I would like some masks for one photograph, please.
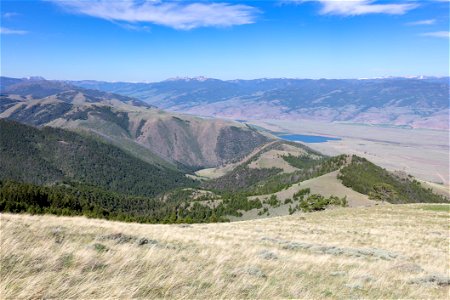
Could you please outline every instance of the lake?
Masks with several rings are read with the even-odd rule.
[[[278,137],[283,139],[285,140],[297,142],[312,143],[321,143],[329,141],[340,140],[342,139],[338,138],[328,137],[324,136],[310,135],[290,134],[286,135],[282,134],[284,135],[278,135]]]

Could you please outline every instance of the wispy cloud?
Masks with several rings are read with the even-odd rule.
[[[223,3],[199,2],[190,2],[188,3],[179,1],[163,2],[156,0],[125,0],[121,1],[95,0],[90,1],[76,0],[65,1],[55,0],[47,0],[65,8],[68,12],[86,15],[111,21],[135,23],[149,23],[185,30],[201,27],[227,27],[236,25],[253,24],[259,11],[255,8],[247,5]]]
[[[426,20],[421,20],[413,22],[406,23],[406,25],[412,26],[427,25],[432,25],[436,23],[436,19],[430,19]]]
[[[326,15],[332,15],[353,16],[369,14],[382,14],[401,15],[419,6],[417,3],[392,3],[380,2],[373,0],[288,0],[288,2],[300,3],[309,2],[319,2],[322,6],[320,13]]]
[[[132,31],[141,31],[150,32],[151,30],[151,28],[149,26],[136,24],[119,22],[114,22],[114,23],[123,28]]]
[[[3,27],[0,27],[0,34],[11,35],[23,35],[28,34],[28,31],[22,30],[11,29]]]
[[[6,12],[2,14],[2,17],[5,18],[12,18],[20,15],[19,13],[13,12]]]
[[[423,36],[433,37],[442,38],[450,38],[450,32],[448,31],[437,31],[435,32],[429,32],[421,34]]]

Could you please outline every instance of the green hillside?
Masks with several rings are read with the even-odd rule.
[[[445,202],[449,200],[444,197],[435,193],[429,188],[423,187],[419,182],[409,175],[400,176],[390,172],[372,163],[366,159],[353,155],[350,164],[342,168],[338,177],[344,185],[351,188],[356,191],[369,196],[369,198],[376,200],[385,201],[392,203],[411,203],[428,202],[430,203]]]
[[[296,183],[312,178],[320,176],[339,169],[345,162],[345,155],[333,157],[327,157],[303,145],[284,141],[279,141],[260,151],[228,173],[218,178],[203,183],[203,187],[220,192],[242,193],[248,196],[274,193],[284,189]],[[282,157],[288,164],[296,168],[294,172],[286,173],[280,172],[283,170],[277,167],[267,168],[251,168],[250,164],[259,159],[261,155],[271,150],[278,150],[282,149],[283,145],[290,145],[303,150],[305,153],[300,156],[294,156],[290,154]]]
[[[0,179],[8,179],[42,185],[47,185],[65,181],[73,181],[92,185],[116,192],[132,195],[153,196],[174,188],[184,186],[192,186],[196,182],[186,177],[183,173],[156,164],[152,165],[136,158],[118,148],[100,141],[96,139],[60,129],[48,127],[40,129],[5,120],[0,120]]]

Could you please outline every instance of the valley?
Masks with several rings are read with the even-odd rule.
[[[420,179],[440,184],[448,189],[449,183],[449,132],[442,130],[429,130],[425,129],[415,130],[402,128],[369,126],[361,124],[330,123],[317,121],[301,120],[295,121],[267,120],[248,120],[248,122],[275,132],[288,132],[292,134],[299,134],[320,135],[340,138],[340,140],[333,140],[321,143],[308,143],[309,147],[328,155],[333,155],[349,153],[364,157],[392,171],[403,171],[413,175]]]

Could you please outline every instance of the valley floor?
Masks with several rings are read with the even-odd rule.
[[[434,205],[416,204],[332,209],[322,212],[230,223],[182,225],[151,225],[124,223],[74,217],[40,216],[1,214],[0,277],[0,295],[2,299],[33,298],[127,298],[131,297],[204,298],[407,298],[445,299],[449,295],[449,205]]]
[[[306,144],[316,150],[328,155],[347,154],[354,154],[366,158],[374,163],[392,171],[404,171],[420,179],[442,184],[449,194],[449,132],[444,130],[409,129],[338,123],[330,123],[306,120],[291,121],[287,120],[267,120],[263,121],[251,120],[247,122],[278,132],[285,132],[297,134],[321,135],[341,138],[341,140],[310,144]]]

